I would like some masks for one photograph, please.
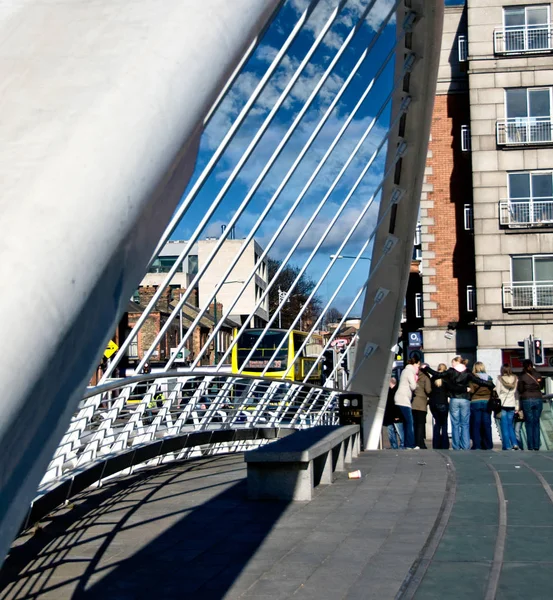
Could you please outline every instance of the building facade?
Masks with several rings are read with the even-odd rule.
[[[530,335],[541,340],[546,349],[553,348],[552,314],[553,308],[553,139],[552,133],[553,41],[551,34],[551,4],[492,0],[468,0],[468,58],[471,111],[471,137],[472,145],[478,346],[478,357],[497,372],[504,361],[518,365],[519,343]]]
[[[224,284],[216,296],[217,302],[222,304],[225,311],[230,310],[230,318],[242,325],[246,322],[251,314],[249,327],[264,327],[269,319],[268,304],[268,298],[265,298],[258,308],[254,311],[267,286],[268,276],[267,260],[259,261],[264,249],[255,241],[250,241],[241,257],[226,278]],[[211,262],[199,283],[199,308],[206,306],[215,288],[225,275],[232,262],[244,243],[243,239],[227,239],[217,254],[215,261]],[[218,240],[213,238],[198,241],[198,264],[201,269],[206,264]],[[255,266],[258,265],[253,278],[244,286]]]
[[[423,343],[425,360],[435,366],[441,362],[448,363],[455,354],[463,354],[474,361],[476,352],[476,328],[474,236],[471,217],[473,204],[472,187],[472,165],[467,136],[470,120],[469,77],[465,61],[459,59],[459,49],[466,34],[466,8],[462,6],[446,6],[439,71],[424,185],[421,200],[420,222],[421,228]]]
[[[489,373],[495,376],[505,362],[518,369],[524,355],[523,340],[531,336],[542,341],[545,352],[544,372],[553,368],[553,283],[553,130],[552,126],[553,44],[550,3],[527,3],[516,0],[468,0],[465,6],[446,6],[441,62],[421,212],[425,358],[429,363],[446,362],[457,352],[485,362]]]

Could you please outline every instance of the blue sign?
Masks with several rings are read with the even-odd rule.
[[[408,334],[408,344],[409,348],[418,348],[422,347],[422,332],[418,331],[420,332],[413,332]]]

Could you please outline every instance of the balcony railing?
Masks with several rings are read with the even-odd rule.
[[[499,213],[500,217],[500,224],[512,228],[521,228],[534,227],[546,225],[553,225],[553,197],[547,198],[501,199]]]
[[[503,307],[506,309],[526,310],[531,309],[553,309],[553,282],[546,281],[544,282],[527,282],[503,284]]]
[[[552,28],[551,24],[540,24],[538,25],[502,27],[494,30],[494,52],[497,54],[512,54],[541,53],[553,50],[552,39]]]
[[[551,116],[543,117],[531,117],[511,118],[499,120],[496,125],[496,132],[497,144],[500,146],[514,146],[544,144],[551,144],[553,140],[552,129],[553,131],[553,124]]]

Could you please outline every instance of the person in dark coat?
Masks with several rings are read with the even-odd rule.
[[[517,389],[524,416],[524,421],[527,438],[527,449],[531,451],[539,451],[541,443],[540,436],[540,419],[543,406],[543,395],[541,389],[543,384],[543,380],[541,376],[536,370],[531,360],[523,360],[523,371],[518,380]]]
[[[383,424],[387,429],[390,445],[392,449],[404,448],[404,432],[402,419],[400,411],[396,405],[394,400],[397,389],[397,382],[396,378],[392,377],[390,379],[387,400],[383,422]]]
[[[448,424],[449,400],[449,392],[446,383],[441,379],[432,379],[431,383],[432,385],[429,400],[429,405],[433,418],[433,432],[432,445],[433,449],[449,449]],[[438,365],[437,373],[444,373],[447,369],[447,365],[443,363]]]
[[[420,371],[417,382],[417,386],[414,393],[412,403],[412,409],[414,425],[415,443],[415,447],[422,449],[426,449],[427,447],[425,442],[426,430],[427,408],[429,399],[429,395],[431,391],[431,381],[428,375]]]

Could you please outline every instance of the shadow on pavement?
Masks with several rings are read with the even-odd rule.
[[[287,506],[284,502],[248,502],[241,456],[223,459],[219,457],[180,465],[172,464],[112,483],[104,488],[84,494],[73,509],[54,516],[40,533],[16,543],[0,573],[0,598],[73,598],[77,599],[144,598],[223,598],[252,558]]]

